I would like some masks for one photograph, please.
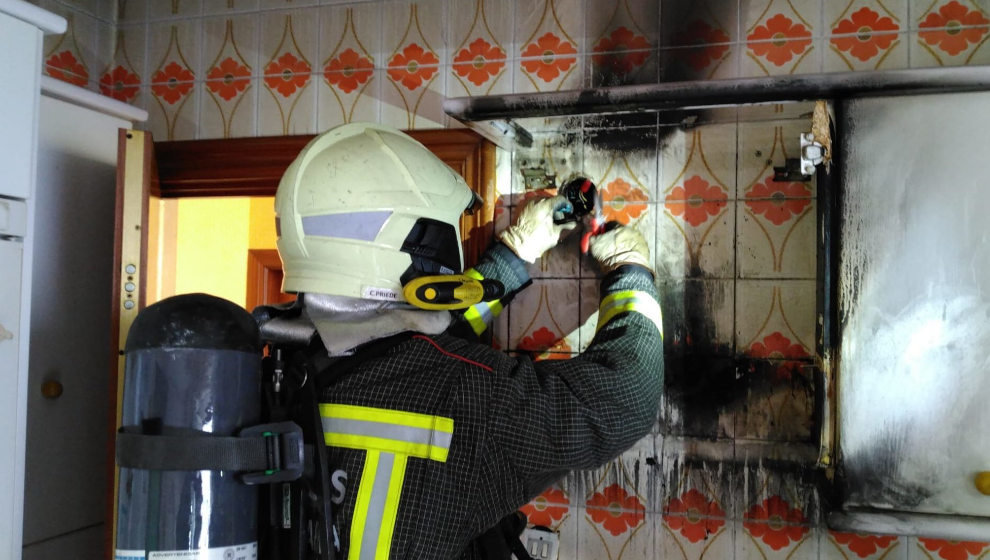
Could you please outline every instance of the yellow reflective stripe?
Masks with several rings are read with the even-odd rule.
[[[345,448],[372,450],[416,457],[442,462],[446,462],[448,455],[448,449],[439,446],[417,443],[412,443],[400,440],[348,434],[325,432],[324,437],[326,445]]]
[[[398,506],[405,475],[408,457],[401,455],[396,455],[389,482],[384,511],[376,553],[376,559],[387,559],[390,553],[398,511]]]
[[[352,420],[359,420],[390,424],[415,428],[430,429],[453,434],[453,420],[449,418],[417,413],[378,408],[339,404],[329,404],[325,403],[319,405],[321,416],[327,418],[338,418]]]
[[[479,281],[483,280],[485,278],[476,270],[472,268],[467,270],[463,274],[472,278]]]
[[[471,327],[475,334],[480,336],[487,329],[487,324],[478,306],[482,304],[475,304],[466,310],[464,314],[465,319]]]
[[[472,328],[476,335],[481,335],[492,321],[502,312],[503,306],[499,299],[489,302],[481,302],[474,305],[464,312],[464,317]]]
[[[489,303],[489,307],[492,313],[493,317],[500,315],[504,307],[500,300],[495,300]]]
[[[662,338],[663,334],[662,321],[662,312],[659,304],[649,293],[633,290],[611,293],[603,299],[599,308],[599,317],[596,331],[599,330],[616,316],[622,313],[631,311],[639,313],[651,321],[656,327]]]
[[[371,497],[374,486],[375,476],[378,467],[379,451],[368,450],[366,456],[360,484],[357,493],[354,513],[351,522],[349,560],[361,560],[361,543],[363,542]]]

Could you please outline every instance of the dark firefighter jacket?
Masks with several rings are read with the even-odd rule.
[[[659,305],[652,275],[639,266],[625,266],[602,279],[598,331],[588,349],[571,359],[535,362],[526,356],[512,357],[489,346],[445,333],[437,336],[411,335],[385,349],[363,354],[351,370],[320,395],[320,414],[333,468],[332,485],[344,498],[334,511],[344,559],[402,559],[429,560],[459,558],[470,540],[522,506],[572,469],[593,469],[614,458],[650,431],[658,413],[663,374],[662,341]],[[470,274],[500,280],[511,294],[529,282],[523,261],[497,242]],[[501,310],[500,302],[472,307],[460,319],[479,330],[485,319]]]

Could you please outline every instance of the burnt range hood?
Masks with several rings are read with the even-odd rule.
[[[524,118],[676,111],[716,107],[847,98],[978,91],[990,90],[990,66],[967,66],[908,69],[868,72],[845,72],[697,81],[669,82],[656,84],[604,87],[565,91],[447,98],[442,105],[447,114],[477,131],[502,147],[517,145],[527,148],[532,142],[531,134],[517,121]]]
[[[910,535],[982,542],[990,532],[990,507],[973,487],[972,474],[978,470],[990,472],[985,436],[987,384],[980,342],[987,338],[985,303],[959,307],[974,312],[946,319],[947,304],[919,320],[892,321],[919,310],[918,301],[932,303],[931,285],[941,288],[947,298],[969,294],[951,283],[969,281],[985,292],[990,280],[985,252],[981,250],[986,229],[980,219],[988,208],[981,151],[987,137],[987,97],[933,95],[931,99],[907,97],[922,94],[952,94],[990,90],[990,65],[664,83],[527,94],[450,98],[443,108],[450,115],[504,147],[526,147],[528,118],[697,113],[714,108],[829,100],[835,102],[839,165],[831,188],[820,189],[824,239],[820,273],[823,314],[831,319],[822,346],[833,350],[843,343],[842,364],[829,358],[824,368],[838,376],[840,395],[837,455],[842,463],[841,481],[826,526],[836,531]],[[920,354],[952,357],[905,367],[896,360]],[[894,337],[910,351],[876,338],[901,325],[908,336]],[[909,274],[889,263],[893,258],[908,259]],[[951,335],[967,328],[981,336],[961,336],[953,347]],[[955,367],[959,352],[965,352],[970,369]],[[973,452],[949,460],[948,448]],[[835,378],[827,378],[827,391],[836,392]],[[859,203],[870,195],[880,202]],[[891,185],[897,185],[900,199],[893,196]],[[911,210],[910,218],[900,222],[904,211]],[[927,290],[908,289],[924,283]],[[911,397],[929,407],[916,406]],[[848,321],[839,325],[839,313]]]

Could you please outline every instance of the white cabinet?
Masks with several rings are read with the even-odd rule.
[[[922,535],[962,541],[986,541],[990,532],[990,499],[976,483],[978,474],[990,470],[990,378],[986,350],[990,342],[990,254],[987,250],[990,196],[986,149],[990,134],[990,91],[953,94],[856,99],[842,104],[842,145],[848,147],[842,172],[840,305],[842,333],[838,404],[843,511],[831,514],[830,523],[835,529]],[[905,134],[906,126],[923,134]]]
[[[0,0],[0,71],[5,81],[0,91],[0,228],[22,228],[23,232],[0,232],[0,369],[0,476],[0,558],[17,559],[21,557],[25,444],[27,401],[28,355],[32,261],[33,194],[36,170],[37,122],[40,89],[42,37],[45,32],[62,34],[67,26],[65,20],[26,2],[15,0]]]
[[[94,326],[110,324],[118,128],[133,128],[133,121],[146,119],[145,112],[67,84],[43,78],[39,132],[38,169],[35,193],[34,259],[31,310],[23,550],[23,559],[70,558],[77,560],[97,560],[103,557],[102,539],[108,492],[107,470],[108,404],[111,342],[108,329]],[[40,388],[45,384],[61,389],[44,396]],[[81,533],[94,533],[81,541],[99,543],[80,548]],[[85,106],[87,100],[100,108]]]
[[[16,18],[4,15],[0,19],[0,41],[5,55],[0,57],[0,75],[4,76],[4,85],[0,90],[0,132],[0,151],[5,161],[23,162],[19,165],[0,166],[0,195],[22,199],[29,198],[34,171],[33,167],[36,130],[37,101],[38,97],[42,34],[36,26]]]

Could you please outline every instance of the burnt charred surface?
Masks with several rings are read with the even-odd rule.
[[[934,495],[942,482],[936,469],[923,470],[924,466],[905,459],[908,435],[905,431],[889,430],[885,437],[877,440],[874,447],[863,453],[854,453],[844,458],[844,467],[840,474],[840,491],[848,505],[875,505],[893,504],[901,508],[913,508],[919,506]],[[907,470],[911,471],[910,476],[904,475]]]
[[[727,437],[743,437],[768,441],[793,442],[811,442],[816,432],[814,366],[811,358],[782,360],[754,358],[733,345],[734,335],[731,318],[718,318],[732,294],[728,284],[719,281],[689,280],[664,285],[665,357],[665,393],[664,428],[669,434],[712,439]]]

